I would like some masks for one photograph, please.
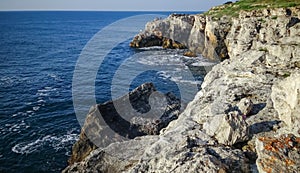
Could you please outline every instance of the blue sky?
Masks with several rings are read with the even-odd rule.
[[[222,4],[229,0],[0,0],[0,10],[101,10],[124,11],[185,11],[205,11],[214,6]]]

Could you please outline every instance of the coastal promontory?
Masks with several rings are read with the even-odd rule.
[[[157,120],[142,121],[132,129],[132,123],[127,126],[122,132],[127,134],[127,140],[114,142],[104,147],[96,147],[85,137],[84,130],[97,121],[92,116],[94,111],[102,111],[102,117],[112,114],[110,102],[95,106],[90,112],[80,136],[79,140],[75,145],[69,166],[62,172],[220,172],[260,172],[264,173],[291,172],[300,172],[300,1],[258,1],[242,0],[235,3],[228,3],[214,8],[203,14],[190,15],[184,14],[174,14],[165,19],[158,19],[147,23],[144,31],[136,36],[131,43],[132,47],[162,46],[166,48],[187,48],[190,52],[219,62],[205,77],[200,90],[182,112],[177,99],[171,94],[167,95],[169,107],[164,116]],[[155,91],[155,87],[148,83],[134,90],[130,95],[143,100],[131,98],[137,106],[147,107],[147,94]]]

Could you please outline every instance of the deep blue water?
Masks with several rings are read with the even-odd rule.
[[[66,165],[73,144],[78,138],[80,127],[75,114],[72,99],[72,79],[77,60],[82,50],[89,40],[100,30],[111,23],[123,18],[150,12],[0,12],[0,172],[60,172]],[[111,99],[110,88],[113,71],[129,57],[143,52],[142,56],[137,59],[141,65],[150,65],[156,60],[160,60],[162,64],[169,63],[175,65],[178,59],[182,59],[178,52],[171,50],[150,49],[140,50],[131,49],[128,45],[130,40],[125,40],[114,48],[107,56],[99,71],[95,82],[97,103],[100,103]],[[132,81],[129,87],[133,88],[144,82],[151,81],[155,82],[158,89],[164,92],[172,91],[180,95],[176,82],[181,81],[186,82],[182,76],[172,77],[168,71],[146,71]],[[203,76],[195,74],[196,79],[201,81]],[[169,15],[169,12],[155,12],[159,14]],[[199,63],[189,59],[185,59],[186,62]]]

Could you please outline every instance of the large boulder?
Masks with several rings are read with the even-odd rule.
[[[290,76],[274,85],[272,88],[272,94],[271,94],[275,109],[278,113],[280,120],[282,120],[287,126],[287,130],[292,133],[299,136],[300,134],[300,71],[291,74]]]
[[[112,143],[124,141],[140,136],[149,135],[158,135],[162,129],[168,125],[172,121],[178,118],[181,105],[180,100],[170,93],[164,94],[157,92],[153,84],[151,83],[145,83],[122,97],[113,101],[109,101],[105,103],[93,106],[87,116],[83,127],[82,128],[79,140],[75,143],[72,150],[72,154],[69,160],[70,164],[81,161],[92,151],[98,147],[103,148]]]
[[[247,124],[243,118],[243,117],[237,114],[231,113],[233,114],[225,115],[223,114],[214,116],[211,120],[208,120],[205,124],[204,122],[203,128],[207,134],[214,138],[221,144],[229,145],[233,145],[240,142],[243,142],[249,139],[249,129]]]

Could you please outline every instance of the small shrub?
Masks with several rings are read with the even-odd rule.
[[[259,51],[269,52],[267,48],[259,48]]]

